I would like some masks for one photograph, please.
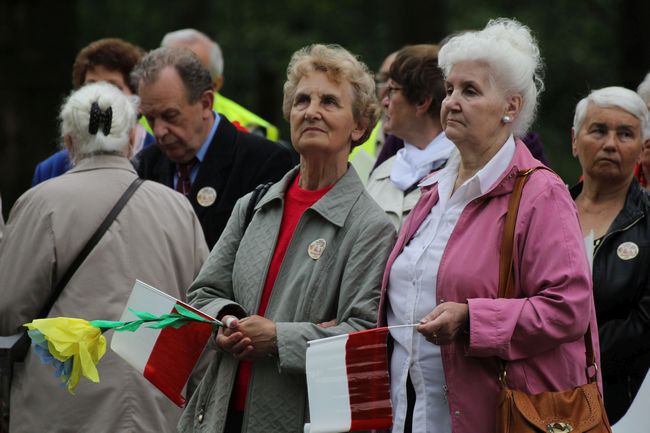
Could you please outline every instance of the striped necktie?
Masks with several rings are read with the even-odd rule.
[[[191,188],[191,178],[190,174],[193,168],[198,162],[197,158],[193,158],[193,159],[185,163],[181,163],[177,164],[178,169],[177,173],[178,179],[175,190],[187,196],[190,192]]]

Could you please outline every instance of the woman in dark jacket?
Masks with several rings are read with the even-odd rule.
[[[635,92],[619,87],[609,87],[594,91],[578,103],[574,120],[572,150],[581,163],[584,181],[572,188],[571,192],[577,206],[584,236],[593,236],[593,285],[599,331],[605,406],[611,423],[618,421],[628,409],[646,375],[650,361],[650,209],[650,197],[640,186],[634,175],[634,167],[640,156],[643,142],[648,138],[650,123],[647,106]]]

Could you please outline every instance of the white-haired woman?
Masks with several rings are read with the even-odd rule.
[[[25,193],[12,208],[0,248],[0,333],[5,336],[18,332],[24,323],[31,322],[46,304],[54,288],[122,194],[138,176],[127,158],[133,141],[137,110],[135,101],[108,83],[95,83],[76,90],[64,103],[61,112],[61,133],[76,166],[65,174],[38,185]],[[180,194],[156,182],[144,182],[130,199],[102,238],[78,269],[53,305],[49,317],[63,316],[90,319],[119,320],[136,278],[153,285],[177,298],[185,299],[184,292],[198,272],[208,253],[201,227],[189,202]],[[107,351],[100,364],[101,383],[80,382],[75,395],[70,395],[53,375],[51,370],[40,365],[36,353],[29,351],[24,363],[15,370],[11,399],[11,432],[109,432],[144,431],[173,432],[181,411],[142,376],[112,352]]]
[[[452,37],[439,51],[439,64],[446,77],[446,97],[442,102],[441,119],[445,134],[458,147],[443,169],[422,181],[422,196],[405,223],[387,265],[379,321],[391,325],[418,324],[417,328],[392,329],[391,388],[395,432],[493,433],[495,429],[499,368],[496,357],[507,361],[507,380],[509,387],[531,393],[572,388],[585,383],[585,346],[582,338],[591,318],[595,345],[597,340],[589,271],[575,207],[562,181],[548,170],[533,171],[524,189],[514,235],[514,297],[497,299],[499,282],[499,259],[505,216],[518,171],[542,166],[518,138],[524,134],[533,120],[542,83],[538,76],[541,65],[539,50],[528,28],[510,19],[491,20],[483,30]]]
[[[599,329],[605,407],[612,424],[620,419],[630,406],[650,366],[650,251],[650,196],[640,186],[634,175],[634,167],[641,153],[643,144],[650,136],[648,110],[643,100],[633,91],[620,87],[609,87],[593,91],[577,104],[572,133],[573,141],[572,150],[582,166],[583,181],[572,188],[571,193],[576,202],[584,236],[592,234],[594,241],[593,268],[593,289]]]
[[[283,112],[290,125],[292,144],[300,155],[300,165],[271,187],[255,206],[255,215],[247,226],[246,215],[252,198],[250,194],[238,202],[225,230],[188,293],[191,304],[214,316],[234,315],[238,320],[226,332],[217,334],[216,343],[219,349],[201,384],[188,405],[180,425],[181,432],[300,432],[306,419],[305,355],[308,341],[374,327],[382,272],[396,232],[383,212],[368,194],[348,159],[352,147],[363,142],[374,126],[378,112],[373,80],[366,66],[341,46],[312,45],[295,52],[288,67],[284,91]]]

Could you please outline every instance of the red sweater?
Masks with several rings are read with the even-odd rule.
[[[279,270],[296,227],[303,213],[327,193],[334,185],[318,190],[303,190],[298,184],[300,177],[299,173],[286,193],[283,213],[277,242],[268,271],[257,315],[264,316]],[[231,400],[231,409],[242,412],[245,407],[249,380],[252,365],[252,361],[241,361],[238,370]]]

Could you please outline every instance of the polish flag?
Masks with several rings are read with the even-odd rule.
[[[141,373],[155,386],[179,407],[183,407],[185,403],[183,389],[212,332],[212,325],[198,321],[189,323],[177,329],[170,327],[159,329],[148,328],[145,323],[135,332],[114,332],[111,343],[111,349]],[[176,313],[175,306],[181,305],[207,319],[214,319],[167,294],[138,280],[137,279],[120,321],[131,321],[139,319],[128,308],[138,311],[144,311],[158,316],[170,313]]]
[[[392,411],[387,356],[387,342],[388,327],[370,330],[310,341],[306,354],[306,373],[309,399],[310,423],[305,425],[304,433],[329,433],[388,428],[392,425]]]

